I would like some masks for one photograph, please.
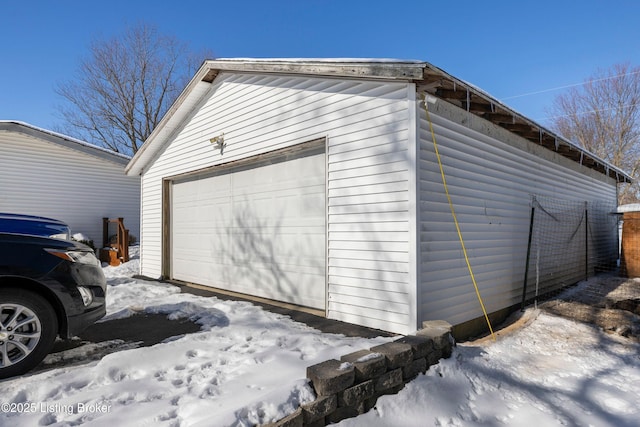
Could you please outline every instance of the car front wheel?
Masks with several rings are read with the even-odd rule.
[[[32,292],[14,288],[4,289],[0,288],[0,378],[6,378],[22,374],[32,369],[44,359],[51,349],[57,335],[57,317],[51,305],[41,296]]]

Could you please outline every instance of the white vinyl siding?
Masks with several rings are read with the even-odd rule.
[[[523,283],[531,208],[531,198],[534,194],[568,200],[600,200],[615,204],[616,186],[613,180],[521,138],[449,104],[439,101],[429,107],[449,190],[476,279],[488,313],[520,303]],[[443,186],[426,115],[422,106],[418,106],[420,137],[420,257],[421,261],[420,312],[422,320],[442,319],[456,325],[483,315],[468,272]]]
[[[410,283],[410,241],[409,235],[410,179],[408,156],[411,141],[410,119],[415,104],[408,99],[415,89],[414,84],[305,77],[222,73],[216,78],[209,93],[171,138],[167,146],[143,174],[142,274],[156,278],[162,274],[162,179],[228,162],[247,158],[321,138],[327,139],[327,232],[328,317],[401,333],[414,328],[411,312],[415,299],[415,283]],[[209,139],[223,134],[226,145],[222,153]]]
[[[329,202],[329,309],[334,318],[397,332],[404,331],[410,322],[410,312],[413,295],[407,288],[410,283],[410,269],[409,260],[410,248],[409,219],[410,196],[409,189],[410,177],[408,167],[408,121],[391,136],[378,137],[388,143],[376,145],[376,139],[370,139],[368,144],[358,141],[340,146],[334,146],[329,161],[328,189]]]
[[[7,212],[52,217],[68,223],[73,233],[82,233],[94,240],[96,246],[102,245],[102,217],[112,218],[123,217],[125,226],[130,230],[130,234],[139,238],[140,186],[140,177],[125,176],[124,165],[111,162],[65,146],[16,132],[4,132],[0,133],[0,212]]]

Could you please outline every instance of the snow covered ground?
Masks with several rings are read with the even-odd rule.
[[[494,342],[485,338],[481,343],[458,344],[451,359],[444,360],[406,386],[399,394],[380,398],[375,409],[360,417],[342,422],[340,426],[394,427],[455,426],[596,426],[629,427],[640,425],[640,346],[624,338],[606,334],[594,327],[544,313],[530,312],[533,320],[519,330],[499,338]]]
[[[130,278],[138,272],[138,259],[121,266],[104,268],[109,283],[106,321],[131,315],[139,312],[164,313],[171,318],[190,318],[202,326],[202,331],[171,339],[151,347],[125,349],[104,356],[101,360],[73,366],[52,369],[0,382],[0,403],[15,403],[13,413],[0,410],[0,426],[32,426],[43,425],[62,426],[87,424],[93,426],[241,426],[276,420],[294,411],[298,403],[315,399],[313,393],[305,378],[307,366],[344,354],[386,342],[390,338],[364,339],[325,334],[246,302],[225,301],[182,293],[174,286]],[[95,351],[96,343],[68,351],[91,353]],[[57,363],[65,355],[53,354],[44,363]]]
[[[224,301],[180,293],[178,287],[131,278],[139,270],[136,258],[121,267],[104,267],[109,284],[107,321],[141,312],[165,314],[172,318],[190,318],[202,326],[200,332],[170,339],[151,347],[122,346],[122,350],[105,355],[101,360],[61,367],[59,362],[65,354],[51,354],[44,362],[56,367],[0,382],[0,404],[12,403],[16,412],[0,411],[0,426],[72,425],[113,426],[245,426],[277,419],[294,410],[298,403],[314,399],[304,377],[307,366],[357,350],[386,342],[390,338],[364,339],[325,334],[245,302]],[[534,319],[525,326],[492,342],[487,340],[457,346],[450,360],[443,361],[409,384],[399,394],[380,398],[376,409],[360,417],[342,422],[341,426],[541,426],[637,426],[640,419],[640,346],[624,339],[607,335],[589,326],[535,312]],[[88,354],[95,351],[97,344],[88,344],[67,352]]]

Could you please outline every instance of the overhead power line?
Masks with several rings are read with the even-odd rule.
[[[636,71],[603,78],[591,80],[585,82],[556,87],[554,88],[548,89],[512,96],[502,98],[501,101],[529,96],[534,95],[565,89],[573,87],[587,85],[585,84],[591,83],[609,80],[620,77],[638,74],[640,74],[640,70]]]
[[[561,115],[545,117],[537,120],[540,121],[548,120],[567,117],[574,116],[580,116],[584,115],[615,110],[621,110],[640,105],[640,103],[631,103],[620,106],[612,107],[611,108],[597,109],[590,110]]]

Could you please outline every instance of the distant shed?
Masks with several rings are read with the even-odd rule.
[[[427,63],[416,61],[328,60],[229,60],[206,61],[127,168],[128,174],[142,177],[142,230],[141,271],[143,275],[199,284],[310,307],[331,318],[398,333],[413,332],[424,320],[443,319],[457,326],[475,322],[483,316],[467,271],[436,159],[431,127],[437,140],[449,190],[484,302],[490,314],[519,304],[522,289],[532,195],[580,200],[603,200],[615,205],[617,184],[631,179],[625,173],[512,110],[480,90]],[[426,114],[422,98],[426,98],[430,116]],[[606,244],[616,241],[613,232]]]
[[[616,211],[622,216],[620,227],[620,244],[621,266],[621,273],[626,276],[631,277],[640,277],[640,204],[637,203],[633,204],[620,205]]]
[[[102,244],[102,217],[122,217],[131,234],[139,238],[140,178],[135,176],[126,176],[124,170],[130,157],[54,132],[16,121],[0,121],[0,212],[18,213],[50,217],[62,220],[69,224],[73,233],[82,233],[93,240],[97,247]]]

